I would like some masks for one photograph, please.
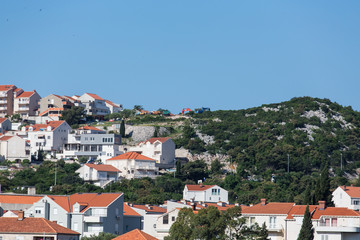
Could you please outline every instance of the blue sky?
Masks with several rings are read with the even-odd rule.
[[[241,109],[289,100],[293,97],[308,96],[326,98],[344,105],[351,105],[355,110],[360,110],[360,13],[360,1],[309,1],[279,1],[275,0],[241,1],[184,0],[178,1],[161,0],[111,1],[54,1],[2,0],[0,4],[0,84],[14,84],[28,91],[36,89],[43,98],[52,93],[63,95],[80,95],[86,92],[95,93],[131,109],[136,103],[150,110],[166,107],[176,114],[184,107],[196,108],[202,106],[217,109]]]

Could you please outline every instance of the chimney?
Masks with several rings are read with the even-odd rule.
[[[28,195],[36,195],[36,187],[32,186],[30,187],[28,187],[27,191],[28,189],[27,193],[28,191]]]
[[[264,206],[266,205],[266,200],[267,199],[263,198],[261,200],[261,205]]]
[[[195,202],[191,202],[191,204],[190,204],[192,207],[193,211],[196,211],[196,203]]]
[[[18,220],[21,221],[24,219],[24,211],[20,210],[18,213]]]
[[[325,210],[326,206],[326,202],[324,201],[319,201],[319,210]]]
[[[346,191],[346,185],[343,185],[343,190]]]
[[[351,184],[350,186],[353,187],[355,185]]]

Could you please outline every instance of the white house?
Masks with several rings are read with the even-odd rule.
[[[176,220],[178,216],[178,214],[181,208],[175,208],[168,212],[163,214],[156,219],[156,229],[155,227],[156,233],[156,237],[161,240],[165,238],[165,237],[169,235],[169,232],[172,225]]]
[[[13,161],[17,159],[23,160],[25,159],[29,159],[30,161],[30,157],[29,144],[24,139],[18,136],[14,135],[15,136],[0,136],[0,159],[5,160],[5,159]]]
[[[67,141],[68,137],[68,133],[71,131],[71,127],[64,121],[52,121],[45,124],[38,124],[22,127],[21,131],[24,133],[27,133],[27,138],[30,142],[30,154],[35,154],[40,148],[46,153],[52,155],[63,150],[63,146]]]
[[[123,109],[122,105],[120,104],[116,104],[114,103],[109,100],[105,100],[105,103],[108,108],[109,108],[111,114],[112,113],[120,113]]]
[[[7,118],[0,118],[0,133],[5,133],[3,132],[10,131],[12,126],[12,125],[9,119]]]
[[[146,177],[155,178],[158,174],[159,169],[155,165],[156,161],[155,160],[142,155],[135,152],[128,152],[106,160],[106,164],[110,164],[121,171],[120,176],[127,179],[139,178]]]
[[[355,210],[359,210],[360,208],[360,187],[348,186],[343,185],[345,186],[340,186],[335,190],[332,192],[333,197],[332,199],[335,205],[335,207],[344,207]]]
[[[88,182],[97,186],[99,186],[103,188],[108,184],[115,181],[118,181],[118,177],[120,170],[119,170],[111,165],[101,164],[91,164],[87,163],[80,167],[76,172],[79,173],[79,177],[83,179],[86,182]]]
[[[157,164],[161,167],[174,167],[175,161],[175,144],[170,137],[161,137],[159,138],[151,138],[148,140],[144,142],[140,142],[137,146],[133,147],[132,147],[128,150],[131,151],[139,153],[150,158],[155,159]]]
[[[81,102],[85,107],[85,111],[87,115],[99,116],[103,116],[111,113],[109,107],[107,107],[104,99],[95,94],[90,93],[86,93],[76,99],[78,100],[82,101]]]
[[[185,185],[183,192],[183,199],[190,201],[191,200],[195,201],[212,202],[227,202],[228,200],[228,191],[216,185],[206,185],[200,184],[198,185]]]

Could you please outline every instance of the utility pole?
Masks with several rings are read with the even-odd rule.
[[[289,174],[289,154],[287,154],[288,158],[288,166],[287,171]]]
[[[341,170],[343,170],[343,163],[342,152],[341,155]]]
[[[57,163],[56,161],[55,170],[55,184],[54,184],[56,187],[57,175]]]

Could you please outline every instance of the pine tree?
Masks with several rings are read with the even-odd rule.
[[[120,130],[120,134],[122,138],[125,137],[125,124],[124,120],[121,121]]]
[[[304,193],[304,197],[303,200],[304,198],[303,204],[308,204],[306,205],[312,204],[311,193],[310,185],[308,185]]]
[[[309,211],[309,205],[307,205],[304,215],[302,226],[298,237],[297,240],[313,240],[314,238],[314,231],[311,219],[311,215]]]
[[[259,232],[258,237],[257,239],[260,240],[269,240],[268,235],[268,230],[267,230],[265,222],[264,222]]]
[[[333,205],[332,200],[332,195],[330,189],[329,169],[327,164],[326,163],[321,172],[321,175],[317,185],[316,192],[316,201],[315,205],[318,201],[326,201],[326,205]]]

